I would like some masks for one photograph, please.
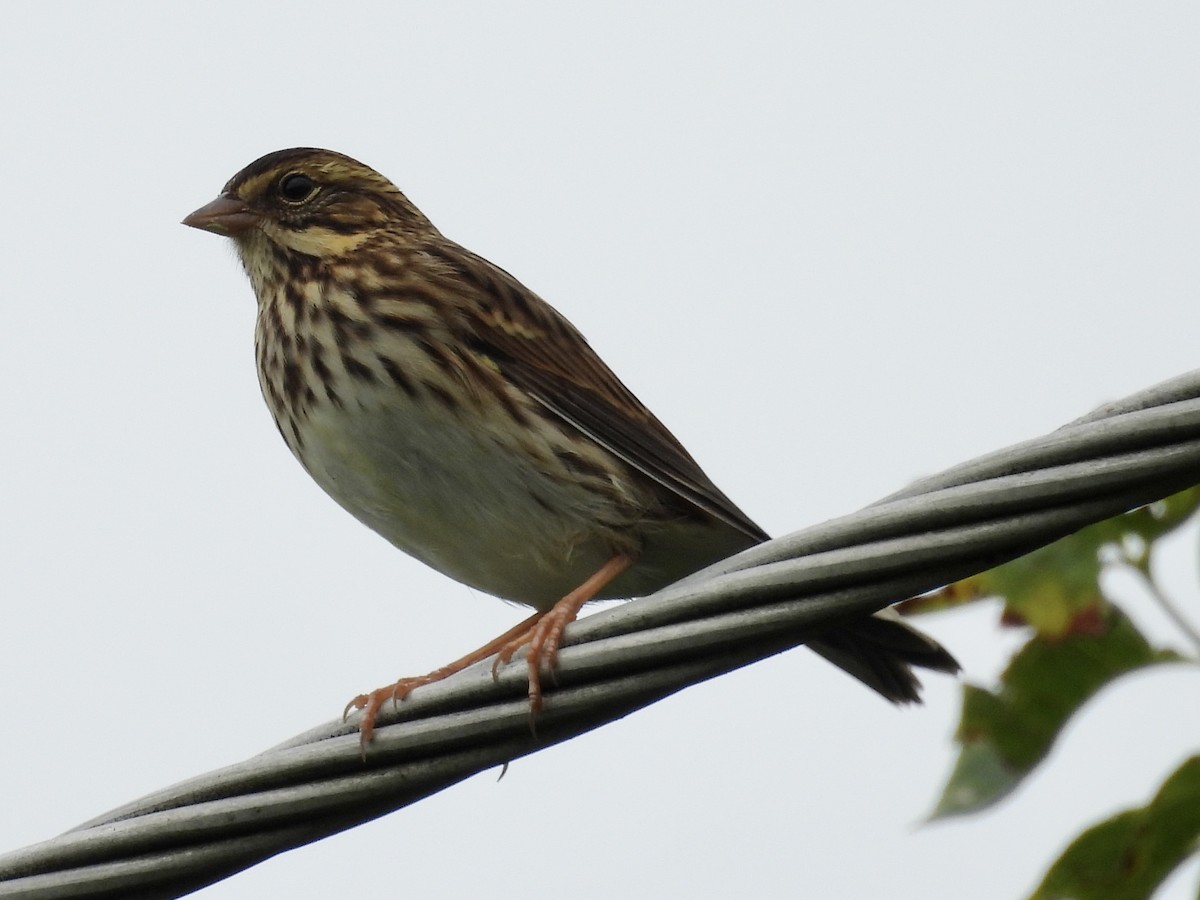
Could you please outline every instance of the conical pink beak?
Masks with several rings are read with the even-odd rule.
[[[254,212],[241,200],[223,193],[214,200],[193,212],[182,220],[182,224],[224,236],[236,237],[245,234],[259,222],[260,216]]]

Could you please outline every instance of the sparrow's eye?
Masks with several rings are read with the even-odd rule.
[[[310,198],[317,190],[316,185],[311,178],[304,174],[296,172],[285,175],[279,182],[279,191],[284,200],[290,203],[300,203]]]

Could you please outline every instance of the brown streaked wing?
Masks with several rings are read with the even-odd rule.
[[[769,536],[716,487],[683,446],[615,375],[568,320],[526,288],[509,273],[464,248],[444,239],[428,249],[462,280],[454,293],[466,294],[476,301],[479,320],[487,324],[473,335],[476,350],[493,359],[507,378],[533,396],[538,402],[634,468],[681,497],[752,538],[765,541]]]

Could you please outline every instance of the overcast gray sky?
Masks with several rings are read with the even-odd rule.
[[[385,172],[446,234],[503,266],[561,309],[746,511],[778,534],[854,510],[924,474],[1054,428],[1104,402],[1197,366],[1196,309],[1200,286],[1200,11],[1195,4],[756,3],[403,3],[293,4],[211,4],[187,13],[167,4],[9,5],[0,37],[4,187],[0,229],[7,302],[0,354],[3,628],[0,632],[0,850],[43,839],[146,792],[249,756],[336,714],[354,693],[439,665],[512,625],[522,612],[422,568],[351,519],[311,483],[281,443],[258,393],[252,355],[253,295],[225,243],[177,224],[252,158],[294,144],[340,149]],[[952,679],[929,677],[926,707],[899,712],[801,649],[687,692],[595,733],[514,764],[501,784],[487,773],[383,820],[278,858],[203,892],[205,898],[368,896],[575,896],[1010,898],[1030,889],[1067,839],[1092,820],[1147,799],[1165,773],[1200,744],[1200,672],[1161,669],[1110,689],[1071,725],[1045,770],[998,810],[960,823],[917,829],[950,766],[958,690]],[[924,620],[959,656],[971,681],[989,683],[1016,641],[983,610]],[[1195,533],[1181,540],[1169,582],[1195,606]],[[1160,896],[1195,896],[1195,863]],[[1174,638],[1159,618],[1138,618],[1164,642]]]

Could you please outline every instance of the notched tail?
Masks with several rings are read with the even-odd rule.
[[[809,644],[810,648],[892,702],[897,704],[920,703],[921,684],[914,672],[913,666],[954,675],[960,671],[960,665],[947,650],[931,638],[905,622],[894,612],[887,610],[875,615],[838,626],[822,634]]]

